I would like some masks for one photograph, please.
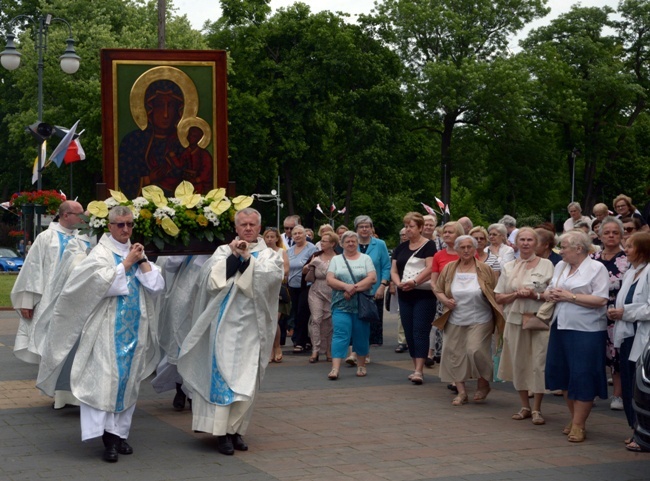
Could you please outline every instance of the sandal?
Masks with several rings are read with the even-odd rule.
[[[417,385],[419,385],[423,384],[423,376],[421,372],[417,371],[415,371],[410,377],[409,375],[411,382],[412,382]]]
[[[360,366],[357,369],[356,377],[365,377],[367,374],[366,367]]]
[[[337,380],[339,376],[339,370],[334,368],[333,368],[328,375],[328,379],[333,380]]]
[[[577,426],[572,426],[571,430],[567,438],[569,442],[577,443],[582,442],[586,439],[586,430]]]
[[[633,437],[631,437],[624,440],[624,442],[625,445],[631,444],[633,441],[634,443],[634,441]]]
[[[631,442],[626,445],[626,449],[633,452],[647,452],[647,450],[640,446],[636,441],[632,440]]]
[[[545,421],[542,415],[541,411],[532,411],[532,423],[535,425],[544,425]]]
[[[531,410],[530,408],[522,407],[519,412],[512,415],[511,418],[514,420],[523,420],[531,417]]]
[[[319,360],[319,354],[317,353],[315,354],[313,354],[309,359],[309,363],[317,363]]]
[[[476,402],[480,402],[485,401],[488,395],[491,390],[490,386],[488,384],[487,388],[483,389],[477,389],[477,390],[474,395],[473,400]]]
[[[462,393],[457,396],[453,399],[452,404],[454,406],[460,406],[468,403],[468,397],[466,393]]]
[[[562,432],[565,435],[569,435],[572,429],[572,422],[569,422],[564,428]]]
[[[293,352],[294,353],[301,353],[305,350],[304,349],[302,346],[298,346],[298,345],[294,347]]]

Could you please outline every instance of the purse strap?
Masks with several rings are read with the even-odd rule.
[[[355,284],[357,283],[357,281],[346,258],[344,254],[341,254],[348,269]]]

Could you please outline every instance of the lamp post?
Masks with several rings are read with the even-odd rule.
[[[37,183],[37,189],[42,190],[42,171],[44,159],[42,144],[52,133],[52,126],[43,123],[43,85],[44,55],[47,49],[47,40],[49,27],[55,21],[66,25],[69,33],[64,53],[59,58],[62,71],[68,74],[76,73],[80,65],[80,57],[76,54],[71,26],[64,18],[53,18],[51,14],[47,14],[34,17],[26,15],[18,15],[11,20],[6,35],[6,44],[5,49],[0,55],[0,62],[5,69],[12,71],[19,67],[22,54],[17,50],[14,42],[15,36],[12,31],[14,23],[20,20],[27,20],[37,27],[35,48],[38,55],[37,71],[38,85],[38,118],[37,123],[27,127],[27,131],[31,133],[36,137],[39,144],[38,152]],[[41,226],[41,215],[37,213],[37,230],[40,234]]]
[[[280,233],[280,211],[283,206],[280,195],[280,178],[278,175],[278,180],[277,191],[273,189],[270,194],[253,194],[252,197],[256,198],[260,201],[265,202],[270,202],[272,201],[276,203],[276,227]]]

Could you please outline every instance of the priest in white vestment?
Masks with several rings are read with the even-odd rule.
[[[133,215],[127,206],[115,206],[109,212],[109,235],[104,235],[85,260],[73,270],[56,306],[53,322],[58,326],[59,337],[50,341],[59,345],[51,364],[52,370],[40,372],[37,387],[47,393],[51,390],[57,367],[64,359],[65,351],[71,349],[78,338],[78,347],[71,369],[71,386],[73,394],[81,401],[80,410],[82,441],[102,436],[105,448],[103,459],[112,463],[118,460],[118,454],[131,454],[133,450],[127,441],[141,381],[153,372],[159,359],[153,295],[164,291],[164,283],[159,268],[148,262],[141,244],[130,242],[133,226]]]
[[[14,354],[24,362],[39,364],[41,354],[34,338],[34,333],[46,308],[58,295],[63,284],[57,280],[57,276],[69,274],[69,270],[61,267],[66,264],[61,262],[66,250],[84,253],[90,246],[89,242],[80,237],[74,226],[83,222],[79,215],[85,213],[82,205],[74,201],[64,201],[59,208],[59,222],[50,223],[49,228],[37,236],[27,255],[11,293],[12,305],[21,317],[14,345]],[[47,332],[47,327],[41,327],[43,332]]]
[[[235,449],[244,451],[248,448],[242,437],[250,422],[255,397],[269,360],[276,329],[279,293],[284,272],[284,263],[280,254],[267,247],[260,236],[261,216],[257,210],[248,208],[235,213],[235,224],[238,237],[228,245],[221,245],[203,267],[202,291],[198,292],[192,328],[183,343],[178,360],[178,371],[193,393],[193,430],[218,435],[217,448],[223,454],[232,455]]]

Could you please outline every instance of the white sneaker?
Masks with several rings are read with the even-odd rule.
[[[613,396],[611,400],[610,407],[611,411],[612,410],[620,411],[624,409],[623,405],[623,401],[621,397]]]

